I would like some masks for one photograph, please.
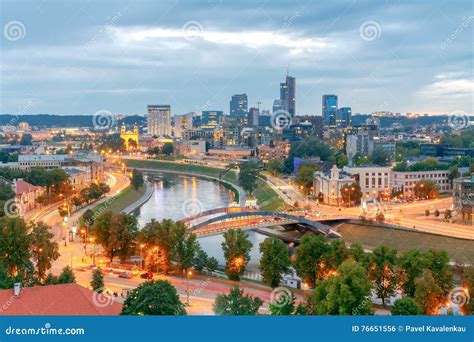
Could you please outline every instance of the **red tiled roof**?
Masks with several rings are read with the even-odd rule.
[[[16,298],[13,293],[13,289],[4,290],[0,290],[0,316],[3,315],[117,315],[121,312],[122,305],[108,297],[96,293],[79,285],[75,284],[69,284],[51,285],[22,288],[20,295]]]
[[[15,188],[16,195],[18,195],[28,192],[34,191],[41,188],[41,187],[33,185],[23,180],[17,180],[16,183],[16,190]]]

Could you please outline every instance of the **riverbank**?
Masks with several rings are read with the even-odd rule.
[[[165,161],[145,160],[134,160],[130,159],[124,161],[127,167],[145,169],[152,169],[157,171],[188,174],[207,177],[219,181],[219,176],[225,169],[214,168],[205,166],[181,163],[177,163]],[[254,195],[260,208],[266,211],[275,211],[279,209],[283,210],[285,206],[284,202],[272,188],[263,180],[258,180],[257,188],[254,192]],[[238,190],[239,196],[239,203],[241,206],[245,206],[245,193],[238,185],[237,174],[233,171],[228,171],[220,181],[223,181]]]
[[[426,251],[430,249],[437,250],[445,250],[452,261],[474,264],[474,241],[449,237],[414,231],[387,228],[361,224],[346,223],[338,226],[336,230],[341,234],[341,238],[349,244],[358,243],[362,244],[366,249],[371,250],[380,245],[385,245],[403,252],[412,249],[416,249]]]
[[[95,213],[101,211],[111,211],[115,213],[118,213],[140,200],[145,194],[148,186],[142,186],[136,190],[130,185],[119,193],[111,197],[106,201],[98,205],[91,210]]]

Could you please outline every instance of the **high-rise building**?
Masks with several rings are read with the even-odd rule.
[[[174,136],[180,138],[182,137],[184,132],[187,130],[191,130],[193,127],[193,117],[195,113],[193,112],[189,112],[189,113],[182,115],[174,115],[174,123],[173,128]]]
[[[170,105],[148,105],[148,114],[147,121],[148,133],[152,135],[161,136],[171,136],[171,120]]]
[[[287,75],[286,78],[285,83],[280,83],[280,99],[282,102],[283,110],[287,111],[293,119],[296,114],[295,82],[295,78]]]
[[[244,118],[247,116],[248,108],[248,101],[247,94],[243,93],[245,94],[236,94],[231,97],[230,106],[230,112],[229,112],[231,117]]]
[[[209,111],[202,111],[201,120],[201,128],[207,130],[213,130],[218,126],[220,119],[223,115],[223,111],[211,111],[207,110]]]
[[[336,114],[338,106],[338,99],[337,95],[323,95],[322,100],[322,110],[323,122],[325,126],[334,127],[336,126]]]
[[[351,118],[352,114],[351,109],[350,107],[344,107],[337,109],[336,116],[336,127],[341,128],[345,128],[349,126],[351,126]]]
[[[248,114],[248,119],[247,121],[249,126],[258,126],[259,124],[259,109],[253,107],[249,109]]]

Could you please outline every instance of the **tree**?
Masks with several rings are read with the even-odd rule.
[[[218,267],[218,260],[214,257],[209,257],[206,264],[206,267],[209,272],[214,272]]]
[[[289,173],[293,172],[294,164],[294,158],[304,158],[319,157],[323,161],[328,161],[332,159],[335,152],[334,150],[319,139],[313,136],[312,136],[300,141],[294,142],[291,146],[288,156],[284,163],[285,167],[285,171]]]
[[[370,262],[369,254],[364,251],[363,246],[359,243],[355,243],[350,246],[349,254],[354,260],[360,264],[366,269],[368,269]]]
[[[437,198],[439,194],[439,188],[437,184],[432,180],[428,179],[424,179],[415,184],[414,189],[414,191],[415,197],[420,198],[426,198],[428,199]]]
[[[36,264],[36,272],[39,279],[43,279],[46,273],[46,271],[50,269],[52,265],[52,261],[56,260],[60,257],[57,242],[52,241],[54,235],[48,230],[51,228],[42,222],[37,223],[31,222],[29,228],[31,232],[30,234],[31,240],[31,255]]]
[[[430,270],[425,269],[421,277],[415,280],[415,300],[419,307],[421,312],[425,315],[434,315],[438,314],[440,308],[444,301],[443,291],[437,284],[434,277]]]
[[[22,218],[11,218],[4,216],[6,217],[0,217],[0,252],[1,258],[5,271],[9,276],[18,280],[26,280],[33,270],[33,265],[31,261],[31,236],[29,236],[27,226]]]
[[[197,240],[197,236],[192,233],[188,235],[186,227],[182,224],[176,224],[173,249],[174,251],[174,258],[177,262],[180,269],[183,271],[187,270],[192,267],[193,263],[196,253],[200,250],[200,246]]]
[[[131,315],[135,316],[154,315],[164,315],[171,316],[186,315],[183,303],[180,302],[179,296],[175,288],[168,281],[162,280],[152,280],[146,282],[131,290],[126,298],[122,308],[121,315]]]
[[[474,294],[474,267],[470,266],[465,269],[462,278],[462,282],[466,292],[465,292],[461,298],[461,300],[463,303],[462,307],[463,311],[466,315],[473,315],[474,311],[474,300],[468,296]]]
[[[459,170],[460,169],[456,166],[454,166],[449,169],[449,171],[448,178],[451,184],[451,188],[453,185],[453,180],[461,176]]]
[[[296,257],[294,264],[297,274],[310,286],[315,286],[317,278],[322,280],[327,271],[326,266],[326,260],[330,251],[330,247],[325,238],[321,235],[305,234],[301,240],[300,244],[296,250]]]
[[[344,241],[340,239],[332,240],[329,244],[330,247],[327,259],[327,268],[329,271],[335,271],[350,255],[350,251],[348,250]]]
[[[144,180],[142,172],[136,169],[133,169],[131,183],[135,190],[137,190],[144,185]]]
[[[74,274],[73,269],[69,266],[67,266],[63,268],[63,269],[57,280],[59,284],[76,283],[75,275]]]
[[[179,222],[175,222],[169,219],[165,219],[161,221],[152,220],[145,225],[141,230],[139,236],[139,241],[147,247],[146,254],[151,256],[150,258],[155,260],[159,269],[161,269],[166,274],[168,273],[172,254],[176,245],[176,237],[177,235],[176,230],[181,230],[185,229],[183,223]]]
[[[202,272],[207,265],[208,260],[208,256],[206,252],[201,249],[199,249],[196,254],[193,261],[193,266],[198,272]]]
[[[349,185],[347,184],[342,187],[340,191],[341,191],[341,195],[343,203],[349,206],[350,205],[358,205],[361,203],[362,193],[360,186],[357,182],[355,182]]]
[[[87,209],[82,216],[82,221],[85,225],[89,227],[93,225],[94,221],[93,223],[94,217],[94,213],[91,209]]]
[[[284,297],[281,301],[279,300],[270,303],[269,308],[271,315],[282,315],[286,316],[293,315],[307,315],[307,309],[304,305],[300,304],[296,305],[295,300],[296,302],[296,297],[293,293],[285,292]]]
[[[23,134],[20,143],[20,145],[24,146],[28,146],[32,145],[32,135],[30,134],[25,134],[27,133]]]
[[[405,296],[405,297],[396,300],[391,310],[391,314],[394,316],[400,315],[403,316],[417,315],[421,315],[421,312],[416,302],[413,298]]]
[[[385,300],[394,294],[397,281],[397,276],[395,270],[395,266],[397,259],[397,254],[396,250],[390,249],[385,246],[379,246],[373,250],[370,260],[372,262],[368,272],[369,279],[373,280],[375,284],[375,290],[378,297],[382,299],[382,305],[385,306]]]
[[[422,253],[417,250],[408,250],[400,259],[399,264],[402,270],[402,288],[405,294],[410,297],[414,297],[415,293],[415,280],[422,275],[425,264]]]
[[[353,157],[353,164],[356,166],[365,165],[369,164],[369,157],[358,152]]]
[[[284,168],[284,166],[281,160],[277,159],[273,159],[268,162],[267,167],[271,174],[275,176],[280,174],[283,172]]]
[[[310,187],[311,188],[312,187],[314,178],[314,174],[318,169],[318,167],[313,163],[302,163],[298,168],[298,170],[296,174],[296,182],[302,186],[303,186],[305,193],[308,193]]]
[[[251,195],[256,188],[257,184],[257,180],[259,173],[258,167],[256,163],[248,161],[240,164],[240,170],[238,178],[239,185],[246,191]]]
[[[424,263],[426,268],[430,270],[437,284],[441,289],[444,296],[446,296],[453,287],[453,274],[451,268],[449,264],[450,260],[448,255],[446,251],[435,251],[430,249],[429,251],[424,254]]]
[[[174,150],[174,147],[172,143],[168,142],[163,145],[162,152],[165,155],[169,155],[173,154]]]
[[[114,257],[118,256],[122,262],[128,259],[135,248],[135,240],[138,230],[138,223],[136,217],[130,214],[118,213],[120,214],[115,214],[110,211],[106,211],[95,220],[91,233],[96,236],[97,242],[101,244],[107,256],[112,262]]]
[[[101,294],[104,288],[104,284],[103,280],[104,278],[102,272],[100,268],[96,268],[93,272],[92,275],[92,279],[90,283],[92,289],[97,292]]]
[[[318,283],[310,299],[311,306],[314,308],[314,313],[318,315],[368,315],[372,314],[372,308],[370,299],[371,283],[367,278],[367,274],[362,266],[353,260],[350,259],[343,262],[337,271],[337,273]]]
[[[238,287],[234,287],[228,295],[224,294],[217,295],[213,306],[213,310],[216,315],[227,316],[235,315],[242,316],[256,315],[263,302],[260,298],[252,296],[248,294],[244,294],[244,291]]]
[[[246,266],[250,259],[250,251],[253,245],[248,239],[247,233],[239,229],[230,229],[223,234],[224,240],[221,245],[224,252],[224,257],[226,261],[226,272],[229,279],[239,281],[241,276],[244,272]]]
[[[385,166],[389,166],[391,162],[391,156],[385,149],[381,148],[376,148],[372,153],[371,158],[370,158],[372,163],[376,165]]]
[[[260,261],[260,270],[265,283],[273,288],[279,287],[282,276],[290,271],[291,261],[289,255],[288,249],[284,243],[279,238],[266,238],[260,245],[260,252],[262,255]]]

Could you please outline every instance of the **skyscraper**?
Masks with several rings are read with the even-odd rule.
[[[280,100],[282,101],[283,109],[290,114],[293,119],[296,114],[295,82],[295,78],[287,75],[286,78],[285,83],[280,83]]]
[[[148,133],[152,135],[161,136],[171,136],[171,122],[170,105],[148,105],[148,114],[147,121]]]
[[[336,126],[336,114],[338,106],[338,100],[337,95],[323,95],[322,100],[322,110],[323,122],[325,126],[334,127]]]
[[[351,108],[349,107],[344,107],[337,109],[336,116],[336,127],[341,128],[345,128],[349,126],[351,126]]]
[[[259,124],[259,109],[257,108],[253,108],[253,107],[249,109],[248,115],[248,119],[247,121],[249,126],[258,126]]]
[[[246,117],[248,109],[248,99],[246,94],[242,94],[236,94],[231,97],[230,106],[230,112],[229,112],[231,117],[243,118]]]
[[[223,111],[202,111],[201,120],[201,128],[204,129],[209,130],[213,130],[218,126],[220,119],[223,115]]]

